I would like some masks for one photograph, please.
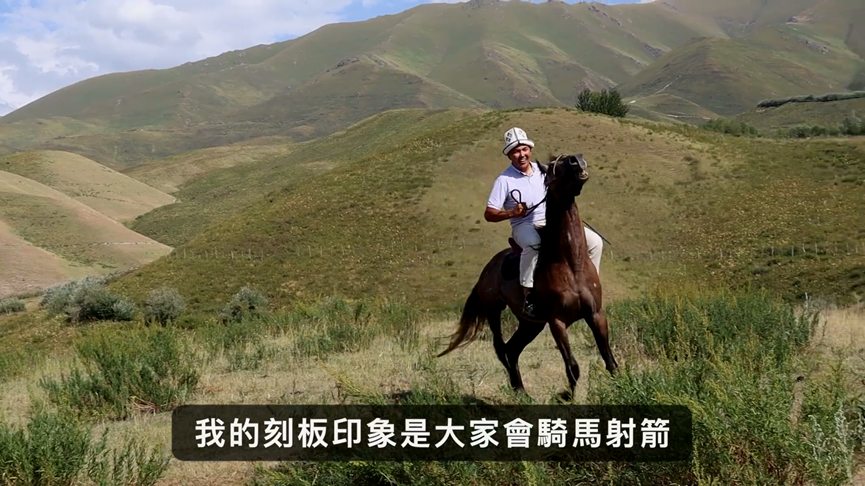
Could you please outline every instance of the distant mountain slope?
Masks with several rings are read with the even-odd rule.
[[[82,265],[75,265],[57,255],[32,244],[17,235],[9,225],[0,220],[0,298],[10,295],[38,291],[52,284],[63,281],[69,278],[76,278],[100,273],[100,269]]]
[[[637,99],[663,94],[672,95],[724,116],[732,116],[755,107],[763,99],[797,95],[802,93],[842,91],[865,61],[842,46],[830,48],[814,43],[796,32],[795,27],[767,27],[753,32],[750,36],[733,39],[706,38],[696,40],[669,53],[619,87],[624,96]]]
[[[0,170],[17,174],[46,185],[74,199],[119,222],[129,221],[158,207],[175,202],[174,198],[154,188],[91,160],[72,153],[55,151],[35,151],[18,153],[0,158]]]
[[[60,192],[45,185],[9,172],[0,171],[0,219],[17,237],[54,254],[69,262],[98,269],[102,271],[122,269],[151,261],[168,253],[170,247],[136,233],[111,218]],[[17,255],[18,248],[3,249]]]
[[[735,118],[761,129],[785,128],[799,125],[839,126],[846,117],[865,119],[865,98],[858,99],[826,102],[796,103],[788,103],[778,107],[766,108],[758,108],[739,115]]]
[[[623,82],[662,54],[697,36],[725,36],[721,30],[703,19],[682,15],[658,5],[618,6],[583,4],[507,2],[473,2],[422,5],[400,13],[359,22],[328,25],[295,40],[233,52],[169,69],[112,74],[89,79],[47,95],[0,119],[0,135],[7,124],[29,120],[63,117],[117,131],[134,128],[179,129],[195,124],[268,119],[279,123],[300,141],[305,136],[325,134],[379,111],[399,107],[485,106],[511,107],[542,103],[572,106],[576,92],[584,86],[605,87]],[[331,100],[325,107],[317,109],[312,101]]]

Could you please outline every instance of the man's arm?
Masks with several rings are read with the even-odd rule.
[[[522,217],[525,213],[525,204],[521,204],[511,210],[501,210],[490,207],[485,208],[484,219],[489,222],[498,222],[517,217]]]
[[[524,215],[526,211],[525,205],[521,204],[510,210],[498,209],[504,206],[506,196],[506,187],[500,176],[494,183],[487,204],[484,214],[484,219],[489,222],[498,222],[515,217],[520,217]]]

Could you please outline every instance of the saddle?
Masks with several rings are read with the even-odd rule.
[[[512,251],[505,257],[501,270],[503,278],[506,280],[512,280],[519,277],[519,273],[520,257],[522,249],[511,236],[508,241]]]

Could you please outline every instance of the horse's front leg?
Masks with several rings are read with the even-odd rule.
[[[609,332],[608,325],[605,313],[602,309],[598,309],[597,311],[586,316],[585,320],[592,331],[596,341],[598,348],[605,363],[607,369],[613,376],[618,366],[610,347],[608,337]]]
[[[569,342],[569,337],[566,323],[558,319],[553,319],[550,324],[551,332],[564,361],[566,374],[569,382],[569,392],[563,395],[563,398],[569,401],[573,399],[576,384],[579,379],[580,373],[579,366],[572,352]]]

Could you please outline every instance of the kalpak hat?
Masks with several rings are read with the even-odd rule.
[[[524,130],[517,127],[515,127],[510,129],[506,132],[504,137],[505,143],[503,150],[503,152],[506,156],[511,150],[519,145],[526,145],[533,148],[534,146],[533,141],[528,138]]]

